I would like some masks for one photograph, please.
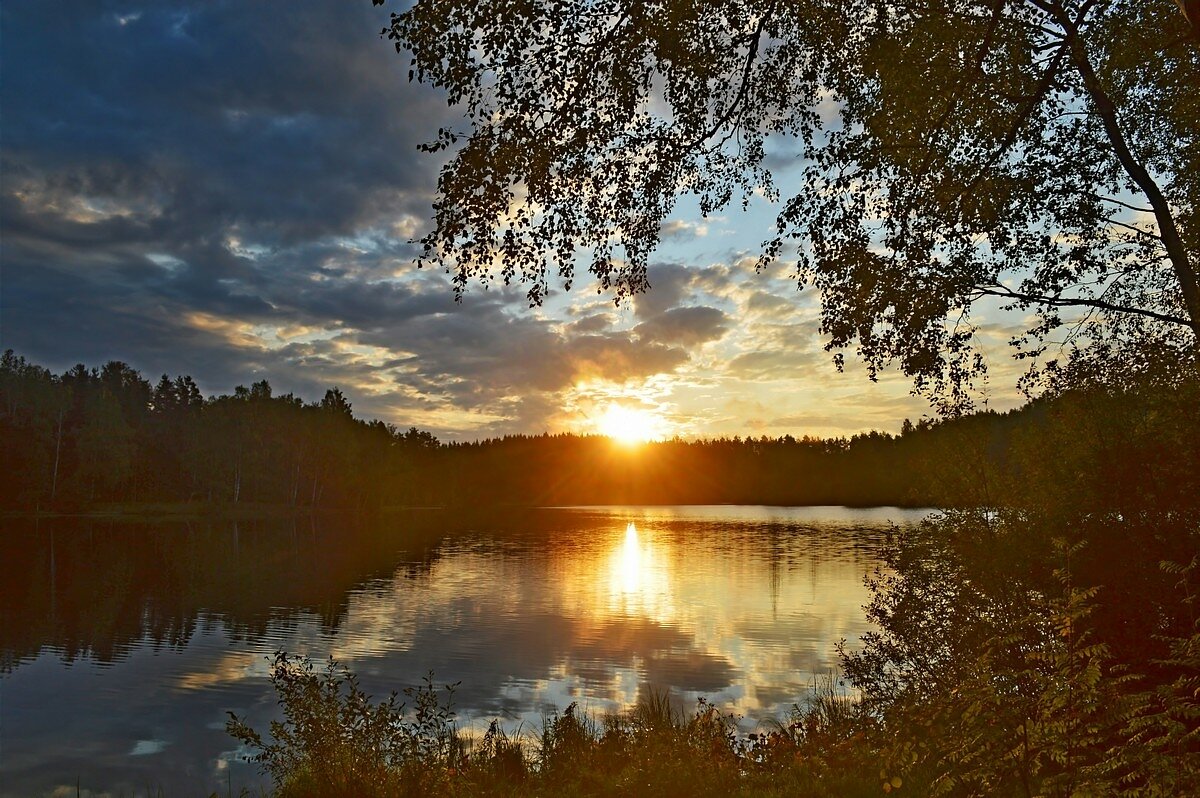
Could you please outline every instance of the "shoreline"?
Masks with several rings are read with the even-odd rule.
[[[48,519],[59,518],[137,520],[192,520],[209,519],[232,520],[280,519],[331,515],[453,511],[468,512],[483,510],[497,511],[560,510],[568,509],[583,510],[625,507],[635,508],[666,507],[752,507],[789,508],[843,507],[853,509],[876,509],[895,508],[907,510],[933,510],[942,509],[924,503],[832,504],[828,503],[806,504],[781,504],[758,502],[736,503],[624,503],[567,505],[555,504],[506,504],[462,506],[446,505],[388,505],[368,510],[332,507],[318,508],[259,503],[232,504],[187,502],[136,502],[94,505],[90,507],[67,509],[0,509],[0,519]]]

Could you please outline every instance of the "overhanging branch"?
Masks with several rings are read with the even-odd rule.
[[[1080,26],[1092,4],[1090,0],[1081,9],[1076,19],[1072,20],[1062,4],[1049,0],[1028,0],[1034,5],[1052,17],[1068,33],[1072,61],[1082,79],[1086,91],[1100,119],[1118,162],[1150,203],[1173,269],[1181,290],[1189,317],[1187,324],[1200,337],[1200,279],[1180,235],[1170,207],[1160,188],[1143,163],[1133,153],[1126,139],[1118,117],[1116,104],[1108,94],[1092,64],[1079,31]]]
[[[745,102],[749,93],[753,68],[758,56],[762,37],[767,23],[774,11],[774,3],[763,12],[749,38],[748,48],[737,93],[722,115],[715,120],[712,126],[683,148],[687,151],[699,146],[712,137],[731,121],[734,115]]]
[[[1059,307],[1086,307],[1141,316],[1154,319],[1158,321],[1191,327],[1191,322],[1187,319],[1142,308],[1120,305],[1099,299],[1038,295],[1015,291],[999,284],[989,286],[979,286],[974,289],[975,295],[972,300],[985,296],[994,296],[1028,303]]]

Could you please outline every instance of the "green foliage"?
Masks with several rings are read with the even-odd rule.
[[[256,753],[251,756],[272,778],[279,796],[405,795],[686,796],[766,795],[837,796],[878,794],[880,786],[873,772],[872,756],[856,726],[867,721],[848,696],[829,685],[807,708],[797,708],[792,724],[742,738],[736,731],[736,719],[702,701],[691,716],[678,709],[667,694],[650,692],[629,712],[597,718],[581,713],[575,703],[545,719],[541,732],[532,738],[509,734],[494,720],[481,738],[472,741],[456,729],[448,691],[444,701],[429,680],[421,687],[404,691],[414,705],[408,709],[394,695],[373,703],[352,674],[332,663],[320,671],[307,660],[279,653],[272,663],[271,678],[283,710],[283,721],[272,722],[269,740],[234,716],[226,726],[231,734]]]
[[[546,299],[555,273],[568,288],[582,263],[617,300],[649,287],[648,270],[662,227],[685,196],[706,215],[757,194],[779,203],[775,234],[765,242],[759,269],[781,261],[793,264],[797,281],[820,290],[827,349],[854,349],[873,373],[893,362],[950,410],[970,404],[966,386],[985,367],[975,347],[971,307],[990,296],[1039,315],[1017,342],[1023,355],[1039,355],[1058,327],[1087,312],[1067,333],[1085,354],[1095,343],[1159,352],[1179,374],[1193,360],[1200,320],[1200,213],[1200,132],[1194,88],[1200,81],[1200,44],[1186,16],[1168,1],[948,0],[907,6],[862,0],[704,0],[700,2],[425,0],[393,15],[385,34],[411,56],[409,78],[437,87],[464,115],[462,128],[442,129],[425,150],[450,154],[441,167],[432,229],[417,262],[449,271],[460,295],[472,279],[524,283],[533,305]],[[777,185],[770,164],[782,154],[801,164],[790,185]]]
[[[1164,571],[1181,578],[1178,584],[1185,592],[1185,601],[1193,614],[1191,634],[1170,640],[1169,656],[1155,663],[1163,670],[1156,684],[1131,696],[1125,705],[1123,734],[1125,744],[1112,747],[1105,771],[1120,785],[1122,794],[1162,796],[1200,794],[1200,630],[1194,616],[1195,593],[1191,582],[1196,576],[1198,558],[1194,557],[1187,565],[1166,561],[1161,564]]]
[[[375,704],[360,687],[356,675],[330,661],[324,670],[317,671],[311,661],[279,652],[272,662],[271,679],[284,713],[284,720],[271,722],[269,741],[233,714],[226,727],[231,735],[256,752],[250,758],[273,778],[278,796],[366,796],[424,795],[438,792],[442,784],[464,760],[464,746],[452,723],[452,686],[446,686],[447,698],[443,704],[430,677],[423,686],[404,690],[414,707],[410,713],[395,693]]]
[[[428,432],[355,419],[344,395],[332,388],[321,402],[307,403],[292,395],[275,395],[266,380],[205,401],[190,377],[162,378],[154,388],[123,364],[107,368],[110,376],[79,366],[59,377],[12,354],[0,362],[0,436],[20,467],[0,482],[0,507],[70,509],[111,502],[202,502],[212,505],[259,503],[305,508],[375,509],[381,505],[545,505],[627,503],[687,503],[817,504],[1055,508],[1059,515],[1133,514],[1200,507],[1200,383],[1195,376],[1166,378],[1133,369],[1113,383],[1105,372],[1086,380],[1079,366],[1070,371],[1077,388],[1059,388],[1020,410],[906,424],[899,436],[876,432],[835,439],[779,437],[660,441],[629,450],[596,435],[521,435],[470,443],[442,444]],[[1190,552],[1170,551],[1162,559],[1188,559]]]
[[[315,508],[377,509],[385,498],[394,503],[421,503],[424,499],[411,480],[439,444],[432,435],[414,430],[403,432],[381,422],[354,419],[349,400],[335,387],[321,401],[307,404],[291,394],[275,396],[267,380],[235,388],[233,394],[204,399],[192,377],[163,375],[154,387],[130,366],[113,360],[97,370],[78,365],[58,377],[9,351],[0,358],[0,441],[16,465],[0,481],[0,508],[72,510],[116,502],[204,502],[214,506],[253,503]]]
[[[1194,636],[1166,640],[1170,655],[1157,660],[1148,644],[1156,629],[1177,627],[1156,615],[1144,625],[1142,655],[1116,657],[1108,640],[1120,640],[1126,620],[1105,611],[1107,588],[1085,582],[1088,546],[1082,540],[1071,545],[1054,536],[1061,521],[1032,513],[972,511],[945,515],[899,537],[887,555],[888,573],[877,578],[869,614],[879,625],[860,651],[842,654],[849,678],[863,691],[863,702],[878,719],[883,762],[906,781],[939,795],[1029,795],[1187,794],[1200,774],[1195,744],[1200,724],[1194,689],[1199,685]],[[1147,595],[1149,602],[1187,616],[1191,611],[1175,590],[1175,600]],[[1194,548],[1200,541],[1200,525],[1188,524],[1174,529]],[[1106,519],[1136,534],[1138,524]],[[1163,591],[1172,591],[1178,581],[1169,578]]]
[[[487,731],[475,746],[470,749],[469,770],[474,782],[495,787],[501,793],[506,786],[519,791],[532,778],[530,757],[520,739],[508,733],[497,720],[492,720]]]

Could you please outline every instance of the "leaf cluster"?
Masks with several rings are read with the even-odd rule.
[[[1118,657],[1109,642],[1113,633],[1102,612],[1107,588],[1084,580],[1087,543],[1053,537],[1054,520],[1027,514],[974,512],[947,515],[897,540],[887,558],[889,575],[877,577],[869,613],[879,626],[860,651],[843,653],[844,668],[880,725],[879,744],[886,769],[936,795],[1175,795],[1193,792],[1200,770],[1195,744],[1200,727],[1195,690],[1198,685],[1195,634],[1167,639],[1168,656]],[[1176,597],[1174,611],[1186,613],[1187,602]],[[1195,543],[1199,528],[1181,529]]]
[[[442,130],[426,149],[449,154],[440,174],[432,231],[422,237],[419,263],[448,271],[460,296],[471,280],[526,284],[531,305],[546,300],[554,273],[568,290],[582,264],[617,301],[646,289],[662,225],[686,196],[706,215],[757,196],[779,203],[776,230],[764,241],[758,269],[786,261],[801,286],[815,286],[822,298],[821,328],[837,363],[852,348],[874,374],[894,363],[947,409],[969,406],[971,380],[985,371],[971,309],[984,298],[1038,315],[1014,341],[1022,355],[1037,357],[1046,346],[1154,340],[1176,349],[1194,348],[1200,308],[1196,278],[1200,249],[1200,131],[1194,87],[1200,84],[1200,47],[1188,37],[1187,20],[1165,0],[941,0],[895,5],[863,0],[727,0],[632,2],[625,0],[438,0],[394,14],[383,34],[410,57],[410,78],[437,87],[463,114],[463,129]],[[781,187],[773,175],[789,163],[800,169]]]

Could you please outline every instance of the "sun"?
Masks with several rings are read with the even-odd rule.
[[[596,425],[600,433],[617,441],[629,445],[645,443],[659,436],[663,421],[651,412],[615,404],[611,404],[597,420]]]

